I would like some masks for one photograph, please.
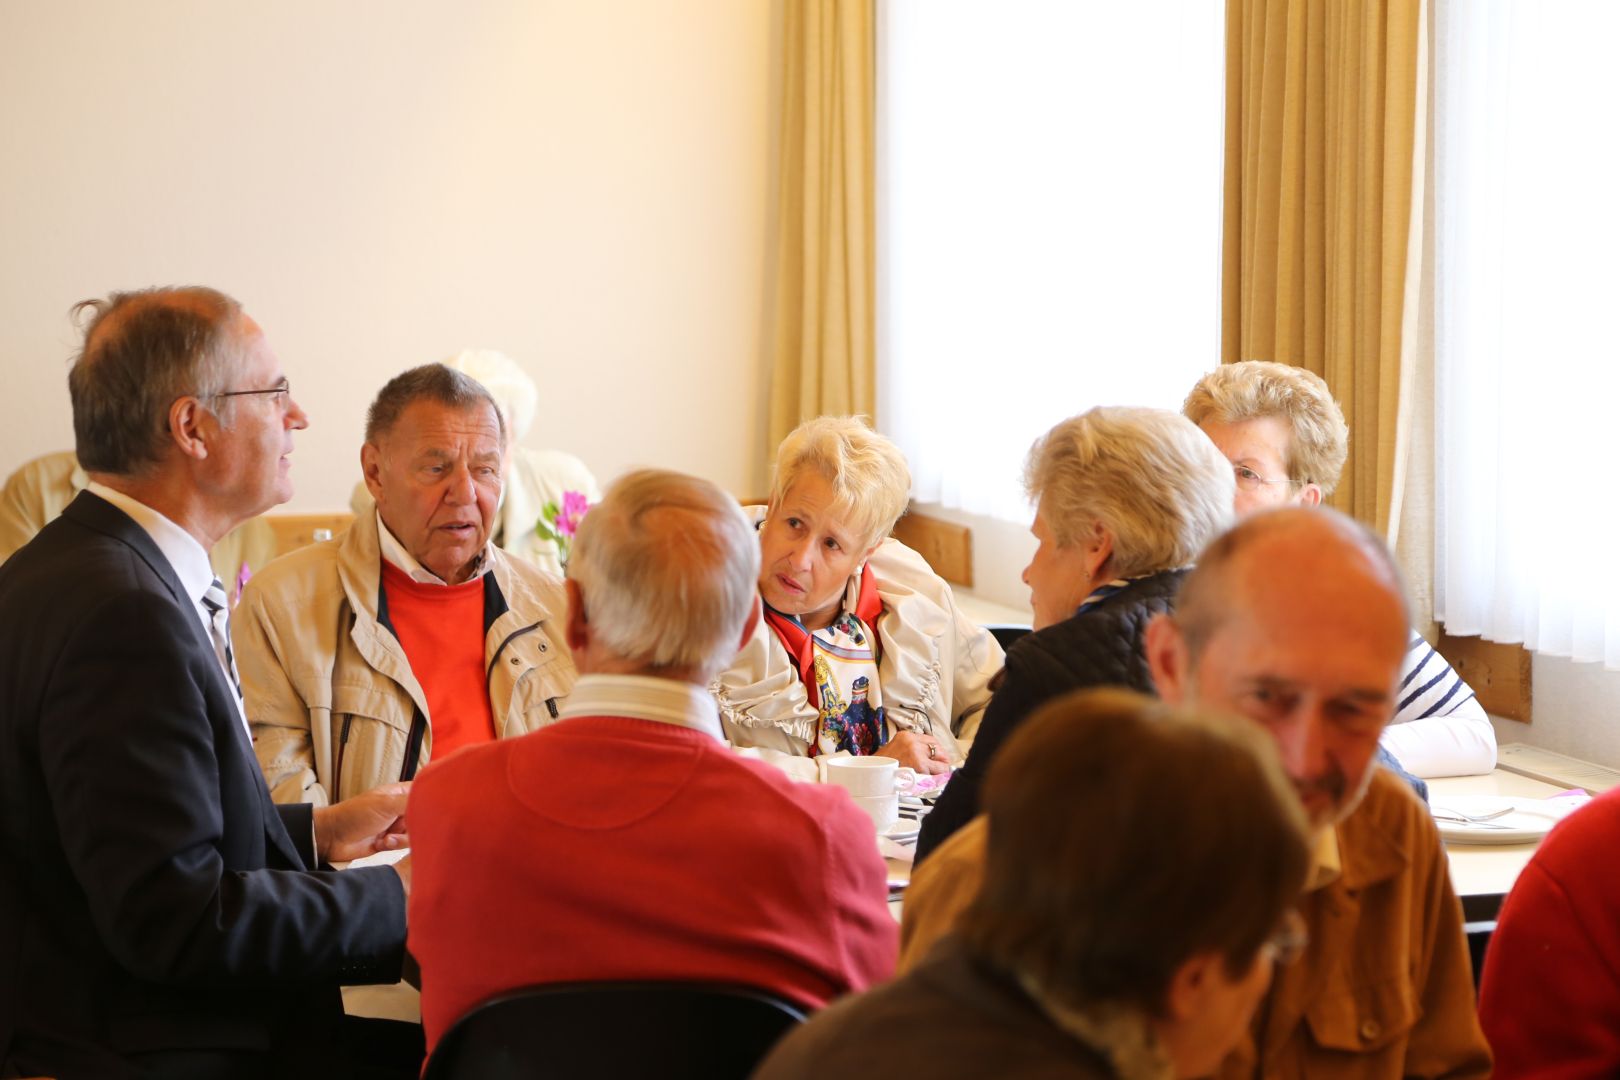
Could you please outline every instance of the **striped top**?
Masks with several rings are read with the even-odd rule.
[[[1410,772],[1422,778],[1487,773],[1494,769],[1496,754],[1494,730],[1471,688],[1416,631],[1411,632],[1398,686],[1395,716],[1380,742]]]

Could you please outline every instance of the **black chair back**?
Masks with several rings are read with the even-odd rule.
[[[580,983],[543,985],[516,990],[486,1001],[458,1020],[439,1042],[427,1064],[423,1080],[487,1080],[661,1077],[673,1080],[745,1080],[775,1043],[806,1016],[803,1008],[758,989],[700,983]]]
[[[1013,624],[986,624],[986,628],[1002,647],[1004,651],[1009,650],[1018,639],[1031,632],[1031,627],[1027,625]]]

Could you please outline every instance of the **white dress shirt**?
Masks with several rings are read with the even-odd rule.
[[[420,564],[386,526],[378,512],[376,516],[381,556],[388,562],[405,573],[416,583],[445,586],[447,582]],[[477,560],[474,571],[468,580],[480,577],[490,570],[489,546],[487,542]]]
[[[724,743],[715,698],[704,688],[685,682],[649,676],[622,674],[586,674],[575,683],[560,711],[560,720],[581,716],[623,717],[667,723],[703,732]]]

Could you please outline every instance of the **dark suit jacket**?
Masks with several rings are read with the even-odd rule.
[[[340,982],[390,981],[398,977],[405,933],[404,893],[391,870],[315,871],[310,806],[274,806],[194,603],[151,538],[119,509],[87,492],[0,568],[0,1075],[13,1067],[66,1077],[119,1075],[129,1054],[192,1049],[269,1052],[312,1038],[321,1023],[336,1023]]]

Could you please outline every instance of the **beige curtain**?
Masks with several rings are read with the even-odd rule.
[[[1409,321],[1416,306],[1409,287],[1418,281],[1410,267],[1421,255],[1421,201],[1414,215],[1414,183],[1421,193],[1424,66],[1423,0],[1228,0],[1222,360],[1271,359],[1306,367],[1322,375],[1343,406],[1352,434],[1350,461],[1332,502],[1394,539],[1408,452],[1402,408],[1410,409]]]
[[[774,343],[770,422],[771,449],[801,420],[825,413],[875,413],[874,311],[875,73],[873,0],[785,0],[783,12],[783,58],[777,284],[773,315]]]

